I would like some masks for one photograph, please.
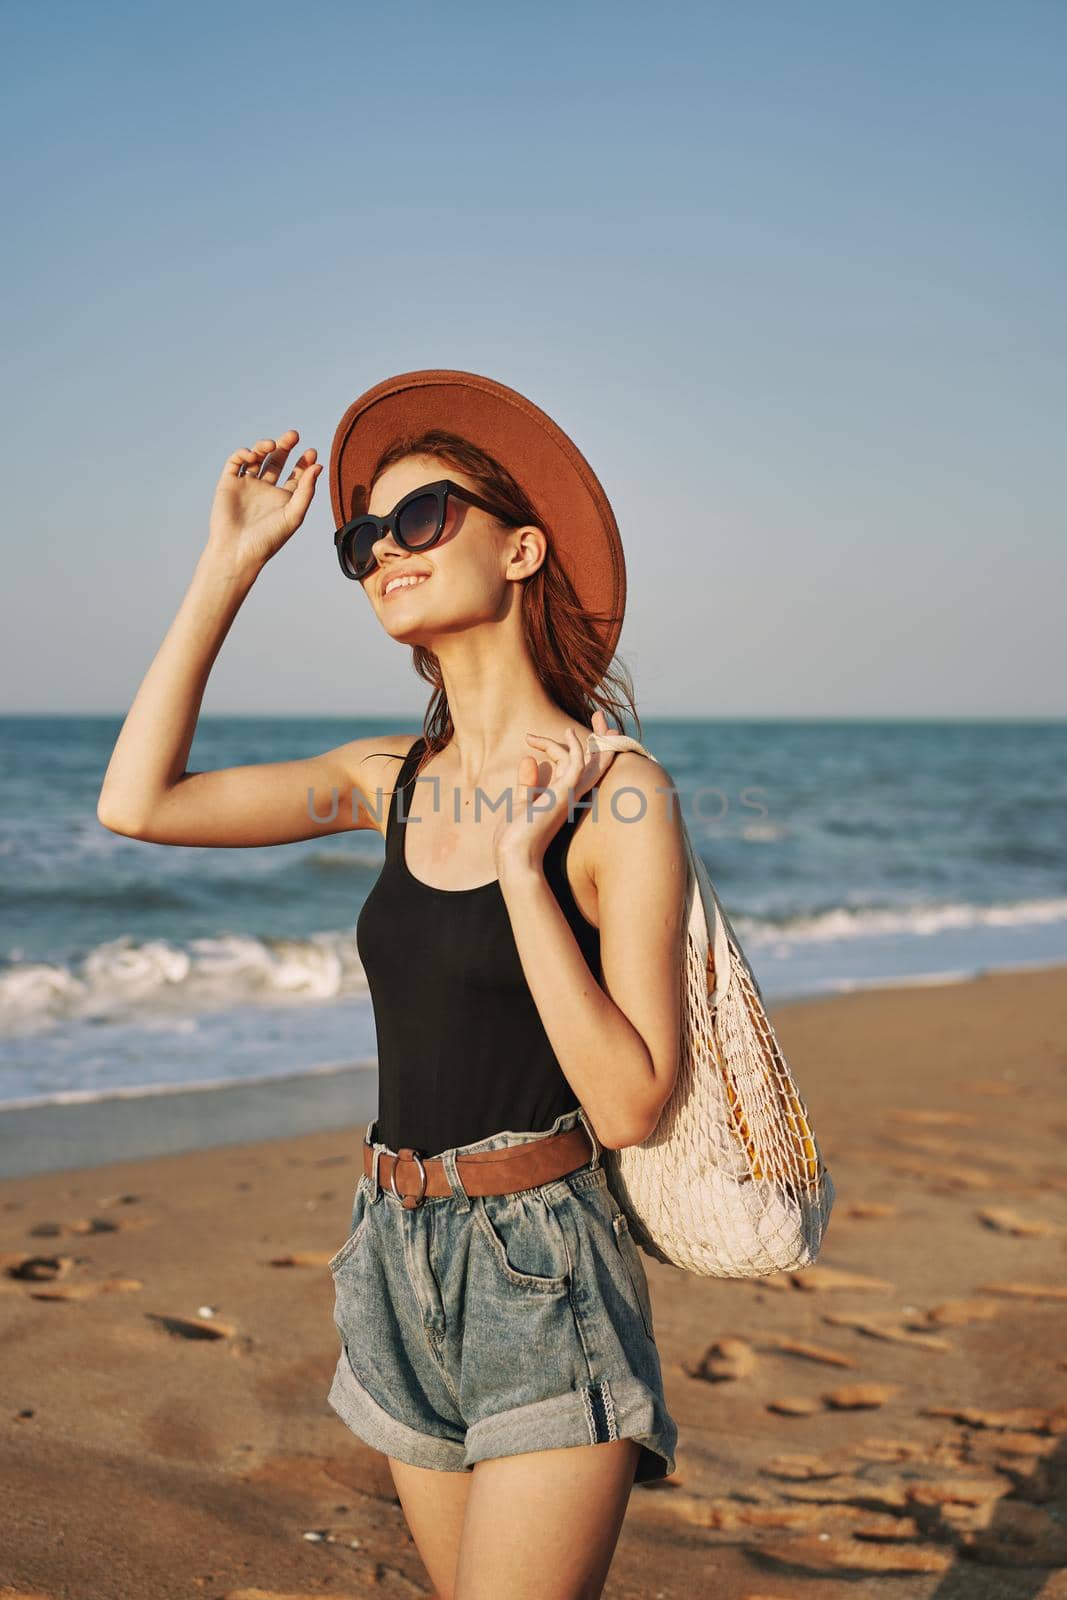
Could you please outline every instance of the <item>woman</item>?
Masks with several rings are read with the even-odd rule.
[[[309,447],[281,483],[297,430],[232,453],[223,469],[195,578],[121,729],[97,809],[106,827],[154,842],[224,846],[273,844],[373,826],[386,835],[385,865],[360,914],[356,939],[371,990],[379,1047],[379,1115],[366,1128],[349,1235],[330,1262],[341,1350],[328,1401],[353,1432],[386,1455],[411,1533],[439,1597],[562,1600],[601,1594],[633,1483],[672,1473],[677,1430],[664,1399],[647,1279],[600,1155],[650,1136],[677,1074],[685,850],[668,774],[636,753],[586,755],[588,734],[608,732],[623,672],[610,670],[625,588],[618,529],[596,477],[564,432],[520,394],[475,374],[432,371],[386,380],[351,405],[335,435],[330,468],[338,558],[391,638],[412,648],[415,670],[434,687],[422,734],[357,739],[310,759],[190,774],[185,766],[209,669],[256,575],[304,521],[321,467]]]

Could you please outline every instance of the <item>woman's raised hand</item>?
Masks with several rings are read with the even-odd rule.
[[[579,733],[570,725],[564,741],[530,733],[525,736],[544,753],[544,761],[528,753],[519,760],[512,821],[502,821],[494,837],[494,854],[498,871],[502,876],[512,860],[521,866],[540,861],[550,841],[568,818],[569,797],[573,795],[575,805],[599,779],[614,760],[615,751],[598,751],[588,756]],[[592,717],[593,732],[600,734],[623,731],[609,728],[605,714],[597,708]],[[546,807],[544,789],[552,790],[554,802]]]
[[[303,451],[283,484],[278,481],[299,435],[296,429],[288,429],[276,439],[261,439],[251,448],[236,449],[227,459],[216,489],[210,516],[208,550],[234,574],[254,576],[300,526],[313,497],[315,484],[322,469],[313,446]]]

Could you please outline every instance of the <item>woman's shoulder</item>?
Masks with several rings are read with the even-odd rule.
[[[352,784],[377,816],[381,812],[381,822],[374,824],[383,830],[385,816],[405,760],[420,736],[409,733],[374,734],[351,741],[346,748],[347,762]]]
[[[684,860],[679,796],[669,773],[654,758],[630,751],[617,752],[596,784],[595,803],[591,792],[583,796],[589,816],[589,826],[576,830],[577,861],[594,883],[603,882],[610,871],[625,873],[655,864],[678,865]]]
[[[378,733],[354,739],[347,746],[350,765],[354,768],[354,780],[362,786],[363,780],[359,773],[371,773],[375,780],[383,774],[392,774],[399,770],[399,766],[420,736],[408,733]]]
[[[661,764],[652,757],[632,751],[621,751],[615,753],[597,786],[601,790],[602,801],[608,801],[608,813],[615,817],[636,815],[639,809],[643,814],[650,808],[668,817],[677,803],[676,792],[671,776]],[[629,807],[624,806],[623,798],[627,793],[635,798]]]

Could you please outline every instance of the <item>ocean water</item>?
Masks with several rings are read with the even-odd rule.
[[[268,848],[228,849],[160,846],[111,835],[95,818],[99,789],[122,718],[10,716],[0,719],[0,1108],[95,1099],[326,1072],[354,1062],[375,1073],[375,1027],[354,937],[355,920],[383,862],[383,841],[370,830]],[[1056,722],[674,721],[647,719],[643,743],[672,775],[687,824],[769,1002],[904,981],[942,981],[987,969],[1067,961],[1067,724]],[[400,731],[396,722],[295,718],[204,717],[188,763],[193,771],[303,757],[366,734]]]

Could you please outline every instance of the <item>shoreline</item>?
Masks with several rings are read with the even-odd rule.
[[[354,1065],[282,1077],[229,1084],[180,1088],[18,1108],[0,1114],[0,1181],[34,1176],[85,1171],[118,1162],[193,1153],[340,1129],[372,1119],[377,1110],[377,1073],[374,1067]]]
[[[304,1134],[332,1132],[367,1123],[377,1112],[377,1066],[373,1059],[312,1069],[302,1073],[227,1083],[223,1080],[116,1092],[91,1099],[76,1099],[0,1109],[0,1182],[42,1174],[83,1171],[117,1162],[254,1144]],[[1029,962],[962,973],[942,973],[856,985],[826,993],[808,993],[769,1003],[767,1008],[776,1029],[794,1013],[819,1014],[820,1007],[834,1008],[862,996],[895,995],[958,988],[1028,973],[1058,973],[1067,980],[1067,963]],[[802,1094],[807,1088],[799,1073]]]

